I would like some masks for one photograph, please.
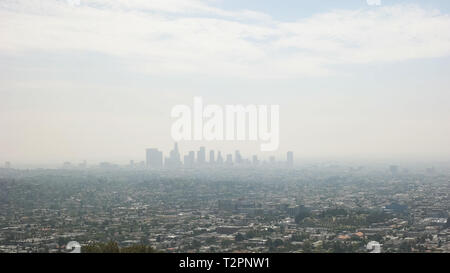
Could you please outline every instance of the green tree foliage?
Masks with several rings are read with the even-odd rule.
[[[410,253],[412,251],[412,247],[411,243],[405,242],[405,241],[401,243],[399,247],[399,252],[402,253]]]
[[[245,236],[243,234],[239,233],[235,236],[235,241],[238,242],[245,240]]]
[[[368,224],[378,223],[383,222],[389,219],[390,217],[389,215],[383,212],[381,212],[375,211],[377,212],[372,212],[367,216],[366,220]]]
[[[231,246],[232,245],[232,241],[230,240],[223,240],[221,244],[222,247],[227,248]]]
[[[142,245],[132,245],[134,246],[125,247],[120,249],[120,252],[123,253],[156,253],[156,250],[150,246]]]
[[[305,241],[303,245],[302,249],[304,253],[311,253],[313,248],[312,243],[309,241]]]
[[[342,216],[346,216],[348,213],[345,209],[341,208],[331,208],[333,209],[328,209],[324,211],[321,213],[321,217],[325,217]]]
[[[202,245],[200,241],[194,239],[191,244],[191,248],[194,249],[199,249]]]
[[[298,224],[304,220],[306,218],[311,216],[311,214],[310,210],[304,207],[302,207],[299,211],[295,217],[295,222]]]
[[[93,243],[86,246],[83,246],[81,250],[82,253],[153,253],[157,252],[155,249],[150,246],[142,245],[140,245],[142,244],[125,247],[120,248],[116,242],[111,241],[107,243]]]
[[[111,241],[107,243],[93,243],[86,246],[83,246],[81,250],[82,253],[120,253],[119,247],[117,243],[112,241]]]
[[[309,234],[307,233],[295,233],[297,234],[293,234],[291,238],[291,241],[301,242],[307,239],[309,239]]]
[[[284,245],[283,241],[280,239],[271,240],[270,238],[269,238],[266,243],[267,246],[272,249],[275,248],[280,247]]]

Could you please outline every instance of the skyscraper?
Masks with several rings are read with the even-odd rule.
[[[195,164],[195,153],[194,151],[190,151],[189,154],[184,156],[184,166],[187,168],[193,168]]]
[[[232,155],[233,154],[227,154],[225,163],[230,166],[233,164]]]
[[[169,157],[165,159],[165,167],[174,168],[178,168],[182,166],[180,155],[178,148],[178,144],[176,143],[174,144],[174,148],[171,152],[170,150],[170,155]]]
[[[259,161],[256,155],[254,155],[252,159],[252,164],[256,166],[259,165]]]
[[[272,165],[276,164],[275,163],[275,157],[274,156],[270,156],[269,159],[269,163]]]
[[[239,150],[236,150],[235,153],[235,163],[237,164],[241,164],[242,162],[242,158],[240,153]]]
[[[220,151],[218,151],[217,160],[217,164],[219,165],[223,164],[223,158]]]
[[[288,152],[287,153],[287,165],[288,167],[292,167],[294,162],[293,157],[293,153],[294,152],[290,151]]]
[[[204,165],[206,161],[205,147],[200,147],[200,149],[197,153],[197,163],[200,165]]]
[[[149,168],[162,168],[163,166],[163,153],[157,149],[151,148],[146,150],[146,166]]]
[[[392,175],[394,175],[398,174],[399,167],[396,165],[391,165],[389,168],[390,171]]]
[[[210,153],[209,158],[209,162],[210,164],[214,164],[215,162],[215,155],[213,150],[211,150]]]

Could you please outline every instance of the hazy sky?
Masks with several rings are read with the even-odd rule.
[[[172,107],[177,104],[192,105],[194,96],[202,96],[206,104],[280,104],[280,149],[277,153],[260,154],[258,142],[180,142],[182,153],[202,145],[228,153],[238,148],[245,155],[283,155],[291,149],[298,158],[338,157],[444,159],[450,158],[450,0],[396,1],[382,0],[380,5],[368,5],[366,0],[333,1],[195,0],[0,0],[0,160],[15,163],[60,163],[64,161],[80,162],[144,160],[144,148],[159,147],[166,153],[173,144],[170,133]]]

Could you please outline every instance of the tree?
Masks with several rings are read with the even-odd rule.
[[[132,245],[134,246],[125,247],[121,249],[120,248],[120,253],[156,253],[156,250],[150,246],[142,245]]]
[[[407,241],[406,243],[405,241],[401,243],[399,247],[399,252],[403,253],[407,253],[411,252],[411,246]]]
[[[310,241],[305,241],[303,244],[303,252],[308,253],[312,252],[312,245]]]
[[[311,216],[311,214],[309,210],[305,208],[301,208],[295,217],[295,222],[298,224],[306,218]]]
[[[153,247],[141,244],[120,248],[116,242],[112,241],[111,241],[107,243],[92,243],[86,246],[83,246],[81,250],[82,253],[155,253],[157,252]]]
[[[206,243],[210,245],[216,243],[217,239],[217,238],[213,236],[214,237],[210,237],[205,240]]]
[[[283,241],[281,239],[277,239],[273,242],[273,246],[275,247],[279,247],[283,245]]]
[[[197,240],[193,240],[191,246],[191,248],[195,249],[199,249],[201,246],[201,242]]]
[[[243,236],[241,233],[238,233],[235,237],[235,241],[238,242],[245,240],[244,234]]]
[[[231,240],[223,240],[221,244],[223,246],[221,247],[228,248],[230,245],[231,247],[232,242]]]

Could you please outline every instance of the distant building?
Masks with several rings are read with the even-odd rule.
[[[270,156],[269,160],[270,164],[275,164],[275,157],[274,156]]]
[[[11,168],[11,164],[8,160],[6,163],[5,161],[5,168],[7,169]]]
[[[163,153],[157,149],[152,148],[146,150],[146,164],[147,168],[162,168],[163,166]]]
[[[227,154],[225,163],[228,165],[232,165],[233,164],[232,155],[231,154]]]
[[[239,150],[236,150],[235,153],[235,163],[237,164],[241,164],[242,162],[242,158]]]
[[[215,162],[215,155],[213,150],[211,150],[210,153],[209,158],[209,162],[210,164],[214,164]]]
[[[195,152],[193,151],[191,151],[188,153],[189,154],[184,156],[184,166],[187,168],[193,168],[195,164]]]
[[[197,153],[197,163],[200,165],[204,165],[206,161],[206,156],[205,147],[200,147],[200,149]]]
[[[288,167],[292,167],[294,163],[293,154],[293,153],[294,152],[290,151],[288,152],[287,153],[287,165]]]
[[[178,168],[182,165],[179,151],[177,142],[174,145],[174,149],[171,151],[169,157],[165,159],[165,167],[172,168]]]
[[[389,168],[390,171],[392,175],[396,175],[398,173],[399,167],[395,165],[391,165]]]
[[[436,172],[435,168],[433,167],[429,168],[426,168],[426,172],[429,174],[435,174]]]
[[[219,150],[217,157],[217,164],[219,165],[223,164],[223,158],[220,151]]]
[[[256,166],[259,165],[259,161],[256,155],[254,155],[252,159],[252,164]]]
[[[111,162],[101,162],[100,164],[99,162],[99,167],[104,169],[108,169],[117,168],[118,166],[118,165],[110,163]]]

